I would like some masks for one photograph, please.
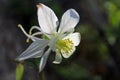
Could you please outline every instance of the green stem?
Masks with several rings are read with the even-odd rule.
[[[46,80],[45,77],[45,75],[43,71],[39,73],[39,80]]]

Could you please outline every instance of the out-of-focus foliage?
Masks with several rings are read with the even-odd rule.
[[[119,33],[120,35],[120,30],[119,32],[120,28],[120,7],[113,2],[105,2],[104,6],[105,6],[106,13],[108,14],[108,21],[109,25],[107,26],[111,27],[107,29],[107,33],[109,42],[112,44],[114,44],[116,40],[117,37],[120,37]]]
[[[119,26],[120,22],[120,17],[119,19],[120,15],[120,9],[119,11],[118,6],[111,2],[106,2],[105,5],[106,11],[108,15],[109,21],[110,22],[112,26],[117,27]]]
[[[76,80],[85,79],[89,79],[90,78],[91,80],[91,75],[88,70],[85,69],[87,68],[85,68],[80,65],[72,63],[73,64],[68,65],[64,67],[60,67],[58,71],[57,69],[57,71],[60,76],[65,76],[63,78],[66,80]]]
[[[24,74],[24,68],[23,64],[19,63],[16,68],[16,80],[22,80],[22,78]]]

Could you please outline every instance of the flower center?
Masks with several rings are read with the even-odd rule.
[[[71,40],[68,38],[63,40],[59,39],[56,43],[57,52],[58,51],[61,53],[65,53],[67,56],[71,51],[72,53],[74,45],[72,41],[73,40]]]

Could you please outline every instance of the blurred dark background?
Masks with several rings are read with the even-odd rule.
[[[22,24],[26,31],[28,31],[30,27],[34,25],[38,25],[37,16],[37,10],[36,5],[40,2],[48,6],[52,9],[53,9],[56,14],[60,21],[60,19],[62,15],[66,10],[70,8],[74,8],[79,14],[81,17],[80,21],[76,28],[76,31],[81,33],[82,38],[80,44],[77,48],[76,52],[68,59],[63,59],[62,63],[58,65],[52,63],[54,55],[53,53],[49,58],[45,68],[42,74],[44,78],[44,80],[120,80],[120,50],[119,52],[120,46],[120,0],[0,0],[0,80],[15,80],[15,69],[17,65],[17,63],[13,60],[30,45],[25,42],[26,37],[22,32],[17,26],[18,24]],[[25,67],[25,71],[24,73],[23,80],[39,80],[38,70],[35,69],[35,67],[31,66],[31,64],[26,61],[24,63]]]

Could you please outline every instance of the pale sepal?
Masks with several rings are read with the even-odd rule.
[[[38,17],[38,21],[41,28],[43,32],[50,34],[55,33],[58,25],[58,19],[52,9],[51,9],[43,4],[40,3],[37,5],[38,9],[38,13],[37,11]]]
[[[75,27],[78,23],[80,18],[78,13],[73,9],[70,9],[68,10],[63,14],[60,25],[58,32],[63,33],[69,31],[71,29],[75,28]]]
[[[22,54],[15,59],[19,61],[24,60],[30,58],[37,58],[42,56],[44,48],[48,45],[48,41],[46,40],[36,40],[38,41],[34,41]]]
[[[57,51],[56,50],[55,60],[52,62],[55,64],[60,64],[62,60],[62,58],[61,54]]]
[[[46,64],[48,57],[50,53],[51,49],[49,48],[42,57],[39,65],[39,72],[41,72],[44,68]]]

